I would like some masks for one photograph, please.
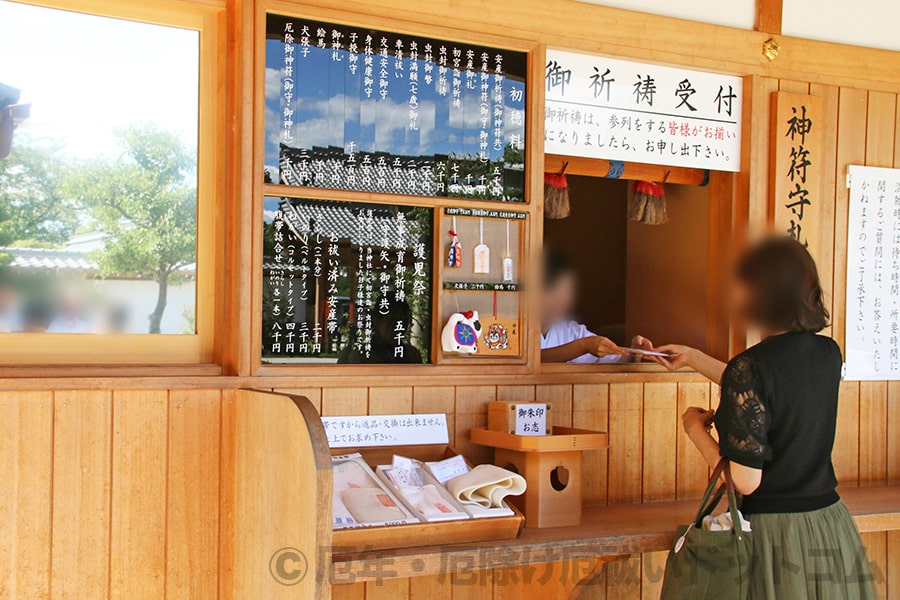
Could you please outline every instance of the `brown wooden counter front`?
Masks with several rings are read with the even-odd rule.
[[[518,539],[446,546],[435,546],[344,555],[336,547],[333,561],[334,584],[382,580],[521,566],[545,563],[594,559],[668,550],[677,526],[690,521],[697,506],[697,500],[685,500],[584,508],[582,524],[578,526],[540,529],[524,529]],[[900,530],[900,486],[843,489],[840,492],[862,533]]]

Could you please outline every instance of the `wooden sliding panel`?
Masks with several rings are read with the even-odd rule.
[[[167,504],[166,535],[166,598],[215,598],[217,591],[218,579],[219,517],[221,421],[222,392],[218,390],[174,390],[169,393],[169,422],[168,461],[166,485]]]
[[[106,599],[109,595],[110,500],[112,431],[112,393],[107,391],[55,392],[53,446],[53,507],[51,557],[51,597],[55,600],[83,600]]]
[[[0,397],[0,491],[0,574],[0,598],[50,598],[50,562],[53,449],[53,397],[51,392],[5,392]]]

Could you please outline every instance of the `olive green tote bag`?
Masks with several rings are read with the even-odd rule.
[[[695,521],[678,529],[674,544],[667,557],[661,600],[744,600],[748,598],[752,552],[752,538],[750,532],[743,531],[729,465],[727,459],[722,459],[714,471],[700,505]],[[727,496],[728,505],[734,525],[734,531],[707,531],[702,529],[702,519],[712,513],[723,496]],[[724,472],[725,482],[716,489],[719,479]]]

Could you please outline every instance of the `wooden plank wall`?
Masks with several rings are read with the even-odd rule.
[[[214,598],[218,595],[219,539],[220,417],[223,397],[231,393],[219,390],[153,391],[0,392],[0,535],[0,598],[30,600],[43,599],[64,600],[162,598]]]
[[[220,482],[227,476],[221,460],[223,403],[232,395],[228,390],[0,392],[0,570],[12,576],[0,581],[0,598],[42,599],[171,598],[216,598],[222,576],[220,538]],[[494,399],[548,399],[554,403],[553,424],[609,430],[610,448],[586,456],[585,487],[589,503],[598,504],[697,497],[708,471],[680,431],[678,415],[689,405],[714,406],[717,386],[701,383],[654,382],[458,387],[331,388],[294,388],[282,390],[305,395],[326,415],[448,412],[451,423],[451,443],[476,460],[489,461],[489,452],[468,440],[468,430],[486,423],[486,403]],[[443,578],[436,577],[334,586],[335,599],[488,599],[495,600],[539,593],[535,587],[575,576],[568,565],[560,563],[523,570],[494,570]],[[845,486],[900,480],[900,458],[887,430],[900,422],[896,409],[900,386],[891,384],[891,417],[861,408],[858,386],[846,386],[837,463]],[[582,591],[582,598],[654,598],[660,585],[664,554],[654,553],[619,561]],[[881,573],[896,572],[900,535],[872,534],[865,539]],[[876,447],[885,469],[876,473],[860,457],[870,455]],[[869,391],[867,402],[879,404]]]

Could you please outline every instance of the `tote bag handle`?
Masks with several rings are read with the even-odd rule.
[[[711,514],[723,497],[727,494],[729,508],[732,518],[735,533],[740,540],[744,533],[741,522],[741,518],[738,508],[737,498],[732,477],[729,460],[722,457],[714,469],[700,504],[694,523],[695,527],[702,528],[702,520]],[[717,484],[724,473],[725,483]]]

